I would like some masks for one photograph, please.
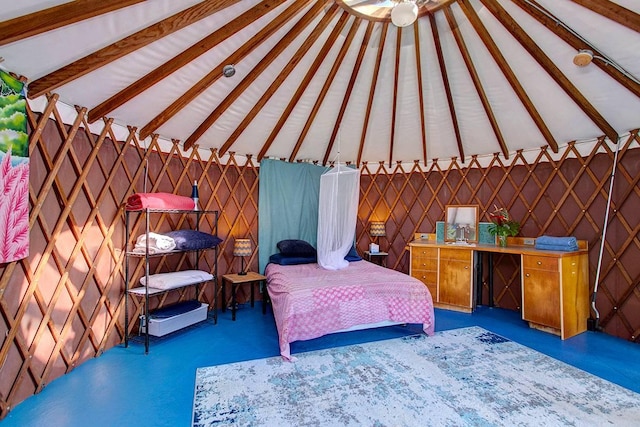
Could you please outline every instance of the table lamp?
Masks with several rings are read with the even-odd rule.
[[[379,237],[386,236],[385,227],[384,222],[376,221],[370,222],[370,227],[369,234],[374,238],[377,243]],[[370,243],[370,253],[379,253],[379,244]]]
[[[233,251],[233,255],[236,256],[241,257],[241,271],[237,274],[242,275],[246,275],[247,273],[244,267],[244,256],[250,256],[252,251],[252,247],[250,239],[242,238],[244,239],[235,239]]]

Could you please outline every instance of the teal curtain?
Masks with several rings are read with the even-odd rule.
[[[268,262],[269,256],[277,252],[276,244],[282,239],[300,239],[308,242],[315,247],[317,240],[318,206],[320,183],[320,177],[328,168],[306,163],[290,163],[278,160],[264,159],[260,161],[259,180],[259,205],[258,209],[259,221],[258,237],[259,241],[259,269],[262,274]]]

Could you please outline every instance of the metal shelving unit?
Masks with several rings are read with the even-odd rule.
[[[218,274],[217,269],[218,247],[193,250],[176,250],[158,253],[149,253],[149,238],[146,243],[146,249],[143,253],[130,250],[131,242],[131,225],[130,221],[133,214],[144,215],[145,223],[144,229],[147,237],[151,231],[150,226],[150,217],[154,214],[187,214],[196,216],[195,230],[199,230],[201,218],[206,215],[214,215],[213,235],[217,236],[219,211],[183,210],[153,209],[145,209],[141,210],[125,210],[125,240],[126,244],[125,257],[125,348],[129,343],[129,297],[144,297],[144,331],[145,355],[149,350],[149,323],[150,318],[149,303],[149,297],[177,290],[182,288],[196,286],[196,299],[199,294],[199,286],[210,281],[213,282],[214,290],[213,308],[214,312],[214,323],[217,323],[217,284]],[[169,289],[157,289],[146,286],[131,287],[129,262],[133,258],[144,258],[145,278],[145,283],[148,284],[150,274],[149,269],[150,259],[192,252],[196,253],[195,266],[200,262],[201,253],[210,250],[214,250],[214,264],[213,279],[177,286]]]

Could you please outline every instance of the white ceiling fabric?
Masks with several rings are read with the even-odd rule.
[[[220,149],[234,133],[240,136],[221,154],[224,160],[229,152],[256,157],[265,149],[264,156],[297,160],[384,163],[461,159],[429,15],[422,15],[416,23],[419,35],[419,57],[417,57],[413,25],[399,30],[389,23],[379,69],[375,70],[384,22],[375,22],[348,101],[344,102],[369,21],[350,14],[342,30],[288,115],[283,115],[345,10],[340,6],[328,25],[261,109],[251,112],[329,11],[334,1],[329,0],[280,55],[271,56],[274,48],[314,5],[313,1],[251,49],[243,59],[235,63],[236,73],[232,78],[219,78],[155,131],[168,147],[172,138],[184,142],[213,111],[267,59],[273,61],[243,89],[196,142],[201,150]],[[194,0],[156,0],[144,2],[0,46],[1,66],[33,82],[78,59],[202,1]],[[238,16],[262,3],[258,0],[243,0],[53,90],[68,107],[69,120],[75,119],[74,104],[93,109]],[[585,153],[604,132],[559,85],[480,0],[468,0],[560,147],[577,140]],[[640,98],[594,64],[579,68],[571,61],[577,51],[535,19],[512,0],[496,0],[613,129],[621,136],[640,126]],[[511,158],[516,150],[534,151],[548,143],[457,1],[446,6],[455,20]],[[126,126],[142,128],[236,51],[295,2],[287,0],[148,89],[108,113],[127,136]],[[443,9],[433,12],[466,163],[473,154],[486,159],[502,150]],[[634,78],[640,75],[640,33],[569,0],[536,0],[539,4],[609,59],[623,67]],[[25,0],[4,5],[0,17],[3,21],[65,3],[53,0]],[[354,24],[356,33],[330,84],[326,82]],[[637,16],[640,12],[639,0],[617,0],[611,3],[623,6]],[[345,110],[330,152],[326,150],[344,104]],[[279,121],[283,123],[268,149],[264,146]],[[30,104],[36,112],[46,104],[43,99],[31,99]],[[396,70],[397,37],[401,33],[401,49]],[[325,84],[329,84],[321,104],[316,104]],[[420,98],[423,102],[424,125],[422,129]],[[421,73],[422,93],[419,89],[418,69]],[[372,89],[374,96],[367,116]],[[101,119],[93,124],[100,129]]]

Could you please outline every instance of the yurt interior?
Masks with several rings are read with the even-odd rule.
[[[639,425],[640,414],[640,0],[23,0],[2,2],[0,10],[0,276],[0,426],[193,426]]]

